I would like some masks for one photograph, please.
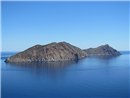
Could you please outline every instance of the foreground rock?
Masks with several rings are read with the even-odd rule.
[[[82,59],[89,56],[88,54],[79,48],[71,45],[68,43],[64,42],[56,43],[55,42],[50,44],[44,45],[36,45],[22,52],[18,53],[17,54],[7,58],[5,61],[6,62],[25,62],[40,61],[68,61]]]
[[[96,48],[94,48],[84,49],[85,52],[90,55],[121,55],[121,53],[111,47],[107,44],[105,45],[100,46]]]

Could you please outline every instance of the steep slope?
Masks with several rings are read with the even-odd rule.
[[[87,54],[92,55],[121,55],[121,53],[111,47],[107,44],[105,45],[100,46],[96,48],[95,48],[84,49],[83,52],[84,50]]]
[[[6,62],[25,62],[40,61],[68,61],[82,59],[90,55],[88,55],[88,54],[79,48],[71,45],[69,43],[63,42],[57,43],[55,42],[50,44],[44,45],[36,45],[22,52],[18,53],[17,54],[7,58],[5,61]]]

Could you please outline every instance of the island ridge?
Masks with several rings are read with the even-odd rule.
[[[36,45],[22,52],[18,53],[17,54],[7,58],[5,61],[6,62],[25,62],[40,61],[66,61],[76,60],[85,58],[89,56],[88,54],[79,48],[69,44],[69,43],[64,42],[60,42],[58,43],[54,42],[46,45]]]
[[[120,55],[122,54],[108,45],[108,44],[100,46],[96,48],[92,48],[86,49],[83,50],[66,42],[60,42],[58,43],[54,42],[46,45],[36,45],[32,47],[27,49],[27,50],[20,52],[12,56],[7,58],[5,61],[6,62],[29,62],[40,61],[44,62],[53,61],[69,61],[82,59],[87,57],[91,55]]]

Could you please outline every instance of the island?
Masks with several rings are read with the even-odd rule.
[[[96,48],[91,48],[82,50],[85,51],[87,54],[92,55],[120,55],[122,54],[115,49],[111,47],[107,44],[106,45],[102,45]]]
[[[81,49],[66,42],[60,42],[58,43],[54,42],[46,45],[36,45],[32,47],[27,49],[27,50],[20,52],[12,56],[7,58],[5,61],[6,62],[27,62],[42,61],[46,62],[51,61],[68,61],[77,60],[85,58],[89,56],[86,52]]]
[[[58,43],[54,42],[46,45],[36,45],[27,49],[27,50],[20,52],[12,56],[7,58],[5,61],[5,62],[10,63],[15,62],[13,63],[18,62],[33,62],[37,61],[46,62],[53,61],[51,62],[58,61],[69,61],[82,59],[90,56],[91,55],[121,55],[120,51],[119,53],[116,49],[114,49],[107,44],[106,45],[102,45],[96,48],[92,48],[86,49],[83,50],[66,42],[60,42]]]

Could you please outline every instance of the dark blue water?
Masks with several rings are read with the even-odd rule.
[[[47,98],[51,97],[55,98],[57,97],[62,98],[60,97],[72,98],[76,97],[77,98],[87,97],[96,98],[102,97],[103,98],[107,97],[111,98],[120,97],[125,98],[129,98],[129,66],[129,58],[130,52],[126,51],[122,51],[120,52],[124,55],[118,56],[92,56],[88,58],[82,60],[69,62],[56,62],[44,63],[40,62],[28,63],[12,63],[8,64],[4,62],[5,59],[10,56],[17,53],[6,52],[2,53],[1,60],[1,94],[2,98],[31,98],[33,97],[38,98],[43,97]]]

